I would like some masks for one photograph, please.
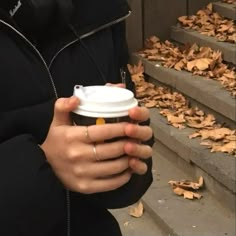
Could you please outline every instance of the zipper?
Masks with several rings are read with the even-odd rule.
[[[54,93],[56,97],[57,98],[58,98],[58,94],[56,89],[55,84],[53,80],[52,76],[46,63],[43,57],[36,47],[20,32],[12,26],[4,21],[0,20],[1,23],[5,25],[11,29],[27,42],[31,47],[37,54],[39,56],[45,67],[49,76],[50,81],[53,88]]]
[[[122,68],[120,69],[121,83],[122,83],[126,85],[126,71]]]
[[[36,47],[20,32],[12,26],[4,21],[3,22],[0,18],[0,23],[4,24],[16,33],[28,43],[31,47],[38,55],[43,63],[46,69],[49,76],[50,81],[55,95],[56,99],[58,99],[58,95],[55,84],[53,80],[52,76],[48,67],[43,57]],[[69,190],[66,190],[66,195],[67,213],[67,236],[71,236],[70,229],[70,194]]]
[[[132,12],[130,10],[126,15],[108,23],[101,26],[87,33],[80,36],[79,37],[77,33],[74,32],[76,31],[73,26],[71,27],[73,32],[77,37],[77,38],[64,46],[55,54],[49,64],[49,69],[50,69],[53,63],[59,54],[67,48],[80,40],[88,37],[102,30],[120,22],[124,20],[130,16]]]

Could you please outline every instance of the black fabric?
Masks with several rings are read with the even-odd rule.
[[[36,38],[37,44],[33,45],[17,32],[17,27],[8,14],[0,9],[0,136],[0,229],[0,235],[15,236],[66,236],[67,222],[67,202],[64,188],[46,161],[44,154],[38,145],[44,141],[53,116],[53,107],[56,100],[51,80],[52,76],[59,96],[71,96],[75,84],[89,85],[121,82],[120,73],[120,68],[124,68],[128,60],[124,23],[115,24],[83,39],[83,45],[70,28],[55,31],[55,27],[45,30],[44,38]],[[148,162],[148,173],[142,177],[134,175],[128,184],[114,191],[104,193],[87,195],[76,193],[71,193],[71,229],[72,235],[89,236],[99,235],[116,236],[121,236],[118,224],[112,215],[106,209],[123,207],[136,202],[145,192],[152,182],[151,165],[151,158]],[[81,16],[84,21],[83,26],[75,25],[79,22],[74,22],[74,26],[79,32],[85,29],[86,21],[93,22],[95,18],[99,22],[110,22],[109,14],[117,17],[128,14],[128,7],[123,0],[116,0],[112,1],[117,8],[115,9],[106,1],[101,0],[100,4],[107,4],[110,9],[103,5],[104,14],[107,18],[91,16],[92,19],[87,19],[87,12],[79,11],[86,16]],[[134,85],[129,81],[131,90]],[[106,81],[101,77],[102,73]],[[96,5],[98,1],[93,1]],[[130,81],[130,76],[126,79]]]

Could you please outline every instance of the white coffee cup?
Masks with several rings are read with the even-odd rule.
[[[130,121],[128,114],[129,110],[134,107],[138,105],[138,101],[134,98],[134,94],[129,90],[122,88],[111,86],[90,86],[84,87],[80,85],[76,85],[74,88],[74,92],[73,95],[79,98],[80,102],[79,106],[72,112],[72,118],[76,125],[88,125],[110,123],[115,123],[123,121]]]

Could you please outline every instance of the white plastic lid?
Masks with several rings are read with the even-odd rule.
[[[110,118],[128,116],[128,110],[138,105],[138,101],[134,98],[134,94],[130,91],[126,89],[117,87],[109,86],[90,86],[84,87],[80,85],[76,85],[74,88],[74,95],[80,99],[80,103],[77,109],[76,108],[73,112],[80,115],[90,117],[97,117]]]

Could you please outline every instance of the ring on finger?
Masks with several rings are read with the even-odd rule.
[[[96,161],[100,161],[100,159],[97,152],[96,145],[97,144],[93,144],[93,151]]]
[[[88,126],[86,126],[85,129],[85,136],[87,140],[92,141],[90,135],[89,136]]]

